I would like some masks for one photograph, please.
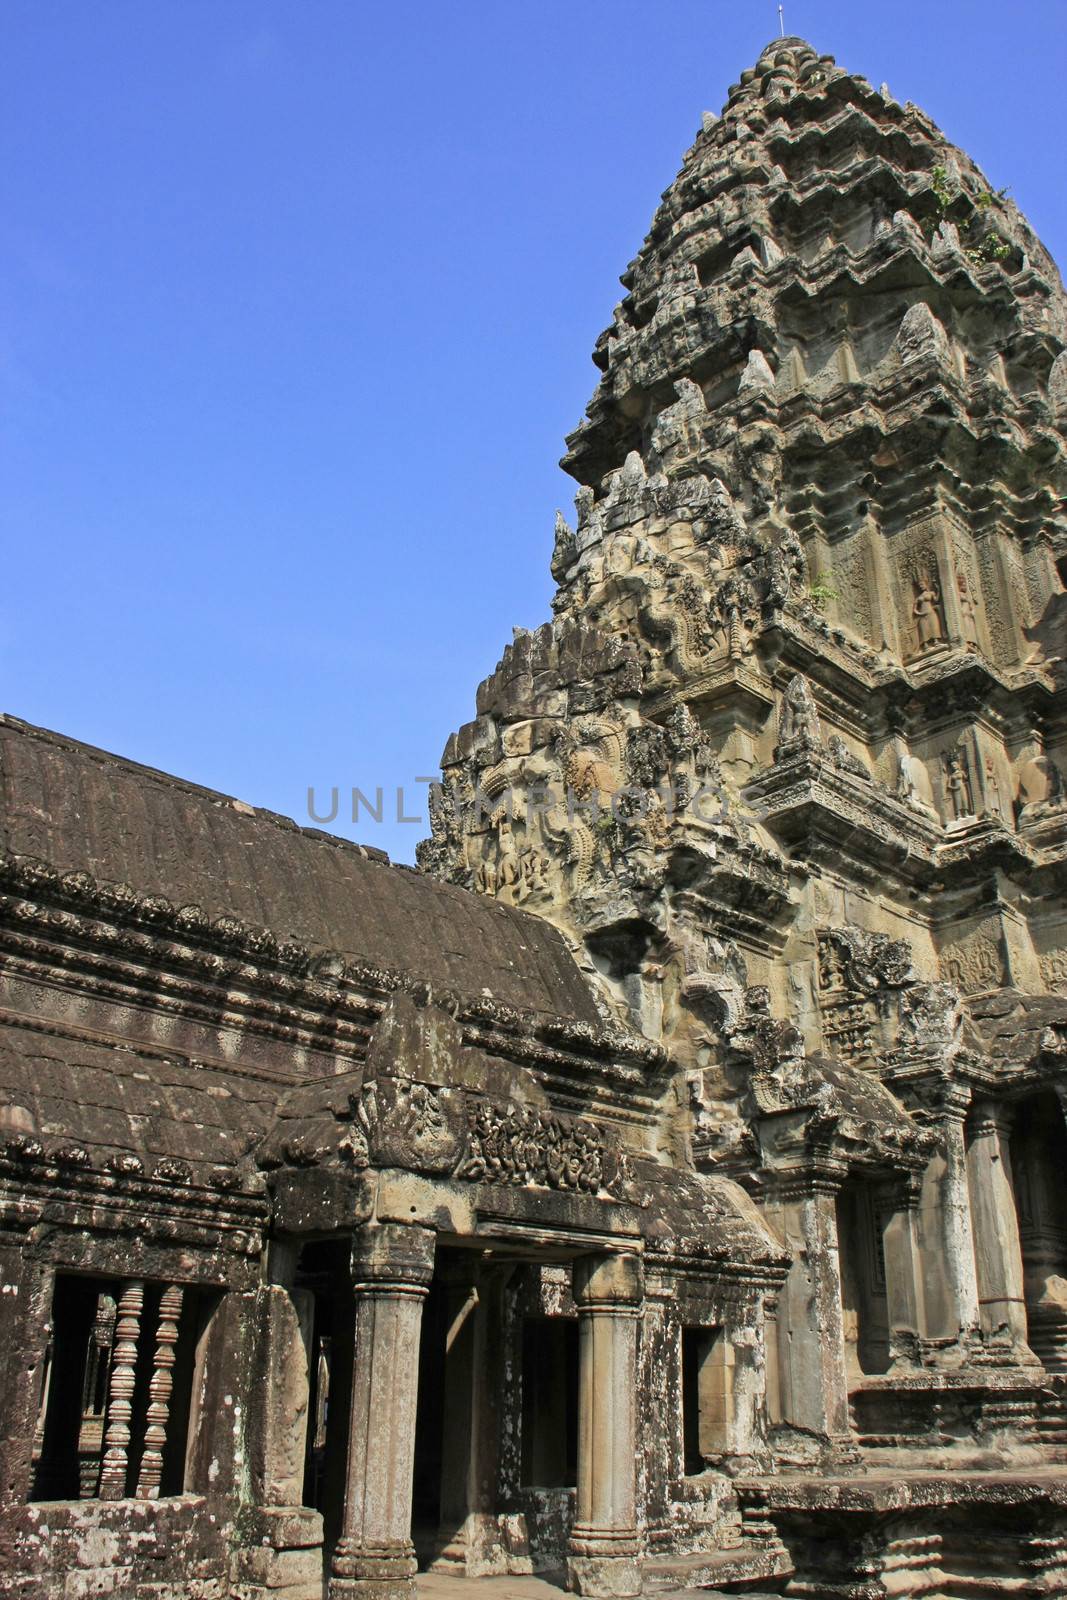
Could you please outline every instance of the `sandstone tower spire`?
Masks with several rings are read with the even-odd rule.
[[[918,971],[968,994],[1008,985],[1034,994],[1065,985],[1063,938],[1050,898],[1064,859],[1063,716],[1067,627],[1064,426],[1067,421],[1067,304],[1056,268],[1019,211],[927,118],[796,38],[774,39],[699,132],[622,281],[625,292],[593,353],[601,378],[562,464],[578,482],[576,527],[556,518],[554,623],[518,638],[479,692],[478,717],[449,742],[425,866],[552,918],[582,943],[608,1002],[652,1035],[697,1037],[687,1020],[707,991],[763,983],[813,1044],[827,1042],[816,977],[819,929],[854,923],[906,939]],[[601,807],[560,805],[566,790]]]
[[[1067,304],[1057,269],[1017,208],[923,115],[796,38],[774,39],[700,129],[622,281],[625,292],[593,353],[601,378],[562,464],[578,482],[576,526],[556,518],[554,621],[512,643],[478,693],[477,716],[448,741],[423,867],[556,922],[587,966],[607,1012],[670,1049],[676,1088],[661,1107],[661,1149],[745,1184],[809,1267],[794,1268],[781,1313],[785,1418],[830,1440],[846,1437],[851,1379],[901,1361],[1030,1363],[1067,1364],[1067,1300],[1050,1290],[1049,1263],[990,1191],[1008,1125],[982,1122],[994,1086],[1016,1100],[1036,1069],[1034,1018],[1067,988],[1067,520],[1064,516]],[[888,1303],[869,1237],[881,1252],[909,1249],[908,1302]],[[826,1245],[837,1227],[850,1263],[841,1282]],[[1057,1188],[1047,1160],[1032,1193]]]

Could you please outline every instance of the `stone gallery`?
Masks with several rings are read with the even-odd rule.
[[[111,1595],[174,1600],[404,1600],[428,1566],[466,1575],[548,1573],[585,1596],[695,1589],[819,1597],[1067,1595],[1067,556],[1067,303],[1055,267],[1020,213],[920,112],[794,38],[776,40],[703,124],[623,281],[624,294],[593,354],[601,379],[563,464],[578,482],[575,523],[556,521],[554,620],[515,637],[446,750],[419,868],[9,718],[0,723],[3,808],[0,1099],[0,1592],[28,1600]]]

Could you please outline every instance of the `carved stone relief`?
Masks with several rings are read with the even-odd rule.
[[[961,938],[943,946],[940,955],[940,966],[945,977],[963,994],[972,994],[994,988],[1007,981],[1000,940],[995,925],[976,928]]]

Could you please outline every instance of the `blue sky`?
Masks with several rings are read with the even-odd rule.
[[[4,544],[0,708],[306,821],[306,790],[394,789],[434,770],[447,733],[473,714],[475,684],[492,670],[515,625],[534,627],[549,615],[553,510],[570,510],[573,488],[555,464],[595,385],[589,352],[622,292],[617,284],[700,121],[777,30],[777,5],[758,0],[393,1],[317,0],[6,0],[0,6],[0,530]],[[1067,59],[1066,0],[1027,3],[789,0],[786,27],[928,111],[1018,201],[1059,261],[1067,261],[1062,128]],[[423,827],[334,825],[409,860]]]

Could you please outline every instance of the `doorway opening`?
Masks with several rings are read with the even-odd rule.
[[[723,1329],[718,1326],[685,1326],[680,1330],[681,1348],[683,1474],[690,1477],[702,1473],[707,1465],[727,1451],[732,1403],[732,1351]]]
[[[841,1189],[836,1203],[845,1354],[850,1378],[885,1373],[890,1365],[889,1321],[883,1232],[886,1218],[874,1200],[869,1183],[851,1178]]]
[[[528,1316],[523,1320],[521,1361],[522,1379],[522,1481],[525,1486],[544,1488],[572,1488],[577,1484],[579,1356],[578,1322],[575,1318]]]
[[[1067,1373],[1067,1190],[1062,1179],[1067,1167],[1067,1133],[1062,1105],[1053,1091],[1032,1095],[1018,1104],[1011,1136],[1010,1153],[1022,1261],[1028,1344],[1049,1372]]]
[[[323,1240],[306,1245],[301,1253],[295,1286],[311,1291],[313,1304],[309,1358],[309,1416],[306,1447],[303,1504],[322,1512],[324,1524],[324,1549],[327,1568],[342,1529],[347,1470],[347,1456],[354,1335],[354,1311],[350,1275],[349,1247],[345,1241]]]
[[[422,1569],[436,1555],[441,1544],[442,1506],[442,1473],[444,1461],[446,1359],[448,1352],[447,1293],[436,1274],[423,1305],[419,1361],[412,1506],[412,1538]]]

